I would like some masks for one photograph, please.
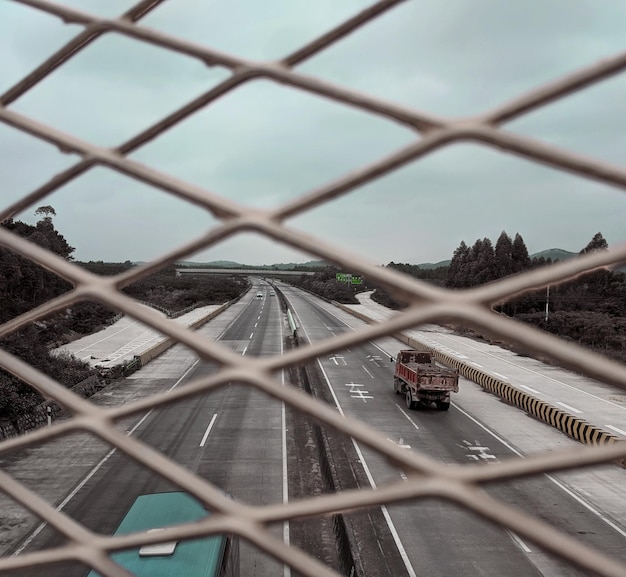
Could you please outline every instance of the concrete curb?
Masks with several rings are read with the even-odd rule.
[[[169,337],[145,351],[141,355],[137,355],[141,368],[149,362],[179,342],[176,340]],[[221,306],[217,309],[211,312],[206,316],[201,318],[187,326],[186,328],[194,330],[200,327],[223,312],[234,303],[237,299]]]
[[[497,396],[506,403],[521,409],[541,421],[564,433],[571,438],[584,444],[591,445],[601,445],[618,442],[626,442],[620,438],[580,418],[570,414],[516,388],[511,384],[479,369],[408,336],[403,333],[391,335],[411,347],[430,351],[434,358],[442,364],[458,370],[461,375],[479,385],[485,390]],[[379,322],[340,303],[333,302],[334,305],[369,324],[378,324]],[[626,469],[626,458],[615,462],[622,467]]]

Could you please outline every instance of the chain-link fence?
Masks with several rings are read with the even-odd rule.
[[[0,212],[3,221],[45,200],[48,195],[95,167],[105,167],[208,209],[220,222],[210,232],[146,264],[114,277],[99,277],[1,228],[0,243],[71,282],[75,289],[0,326],[0,338],[80,301],[96,300],[127,314],[186,345],[204,359],[212,359],[221,365],[220,372],[165,395],[161,394],[117,408],[101,408],[81,398],[12,355],[0,350],[0,366],[68,409],[74,418],[1,443],[0,455],[79,431],[87,431],[205,502],[216,513],[203,524],[168,530],[167,536],[187,537],[216,532],[233,532],[308,576],[335,575],[331,570],[294,547],[282,543],[266,528],[269,523],[421,498],[438,498],[450,501],[529,540],[578,567],[605,576],[626,575],[626,566],[547,525],[487,496],[477,489],[488,483],[606,463],[626,457],[624,444],[616,443],[506,461],[491,467],[441,465],[421,454],[394,446],[379,432],[290,387],[285,387],[273,377],[279,370],[304,364],[322,355],[426,323],[451,321],[495,336],[577,372],[626,390],[625,366],[494,313],[490,306],[514,296],[561,282],[598,267],[608,267],[626,259],[626,246],[599,252],[465,291],[447,291],[357,259],[341,247],[290,229],[287,220],[353,191],[358,187],[452,143],[472,142],[620,188],[626,188],[626,171],[505,130],[504,124],[619,72],[626,66],[626,52],[522,95],[480,117],[447,120],[378,99],[295,71],[295,67],[394,7],[400,0],[381,0],[277,62],[254,62],[141,26],[140,20],[163,2],[159,0],[143,0],[118,18],[103,18],[46,0],[15,0],[81,28],[81,32],[0,97],[0,122],[79,156],[80,160]],[[191,185],[128,158],[133,151],[244,83],[261,78],[395,121],[415,131],[416,140],[401,150],[271,210],[252,209],[206,189]],[[395,318],[273,357],[243,357],[140,306],[119,289],[197,251],[213,247],[225,239],[252,231],[361,274],[410,306]],[[407,473],[406,480],[369,490],[347,491],[280,505],[253,508],[228,499],[216,488],[112,425],[115,421],[132,414],[217,388],[233,381],[243,382],[340,431],[384,456]],[[90,44],[106,34],[117,34],[231,70],[227,79],[115,148],[103,148],[61,132],[13,110],[10,105]],[[0,559],[1,572],[60,561],[81,561],[108,576],[123,574],[107,555],[123,546],[138,546],[154,540],[154,536],[140,535],[112,538],[94,534],[1,471],[0,489],[57,530],[69,543],[59,547]]]

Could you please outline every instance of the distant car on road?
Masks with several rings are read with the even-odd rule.
[[[261,298],[263,297],[263,293],[261,292],[257,292],[256,298],[257,296],[257,298]]]

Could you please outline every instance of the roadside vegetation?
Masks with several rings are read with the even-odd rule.
[[[9,335],[0,340],[0,347],[69,388],[97,373],[88,364],[68,355],[52,356],[50,350],[73,340],[102,329],[115,319],[117,312],[97,302],[81,302]],[[133,298],[160,309],[173,316],[192,307],[225,303],[241,295],[248,287],[247,279],[232,277],[176,277],[173,265],[122,290]],[[0,323],[4,323],[72,289],[72,284],[14,252],[0,246],[0,293],[2,300],[0,311]],[[37,208],[36,215],[42,218],[33,226],[20,221],[8,220],[0,225],[10,231],[71,261],[74,250],[54,227],[52,218],[56,213],[51,206]],[[43,401],[39,393],[8,372],[0,369],[0,421],[15,419]],[[124,263],[106,263],[100,262],[76,263],[95,274],[114,275],[135,266],[128,261]]]
[[[495,310],[517,320],[531,324],[545,331],[581,345],[619,361],[626,361],[626,273],[619,271],[600,270],[582,276],[578,279],[519,297],[499,304]],[[460,289],[472,287],[535,268],[550,265],[558,260],[530,258],[522,237],[517,233],[513,239],[503,231],[494,246],[491,240],[487,238],[477,240],[471,248],[463,241],[453,253],[449,266],[431,270],[412,265],[391,263],[387,265],[408,275],[452,289]],[[406,304],[397,301],[385,291],[378,288],[371,298],[385,306],[396,309],[404,308]],[[608,249],[607,242],[599,231],[578,254]]]
[[[359,302],[355,295],[355,291],[354,287],[343,282],[337,281],[336,274],[341,271],[333,266],[328,266],[318,270],[312,275],[303,275],[289,279],[289,283],[329,300],[335,301],[344,304],[358,304]]]

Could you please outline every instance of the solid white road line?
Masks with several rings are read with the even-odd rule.
[[[396,529],[385,505],[381,505],[381,510],[386,521],[393,539],[397,547],[406,569],[409,577],[418,577],[412,566],[407,553],[401,541]],[[375,489],[376,485],[358,444],[356,440],[351,439],[357,453],[359,460],[370,483],[371,487]],[[327,384],[339,413],[343,416],[346,416],[337,398],[326,373],[319,358],[318,357],[317,362]],[[303,326],[302,322],[299,323],[310,344],[311,340]]]

